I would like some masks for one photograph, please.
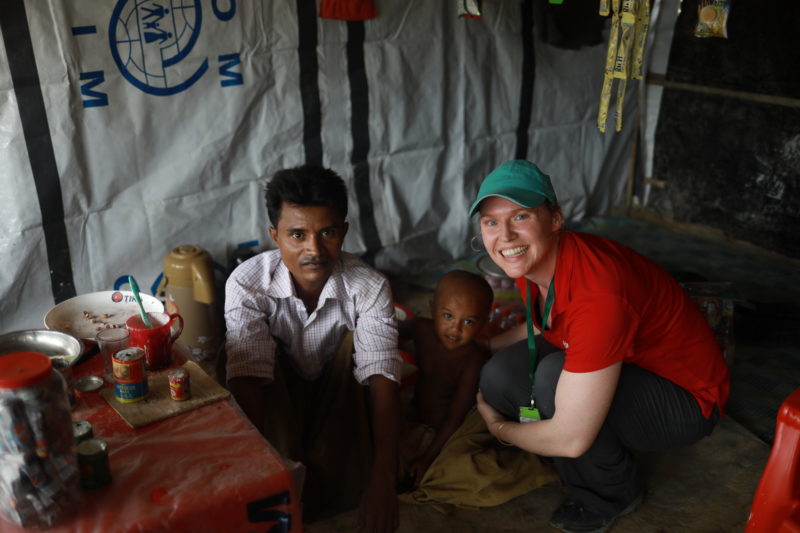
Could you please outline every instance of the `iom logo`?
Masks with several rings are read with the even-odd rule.
[[[169,96],[185,91],[205,75],[214,59],[198,52],[197,45],[201,32],[204,14],[200,0],[117,0],[110,19],[108,29],[108,44],[114,61],[120,72],[131,85],[146,93],[159,96]],[[101,71],[80,72],[82,102],[84,108],[107,106],[109,102],[108,95],[99,89],[105,81],[105,73]],[[221,87],[243,85],[243,77],[239,71],[240,59],[238,52],[216,56]],[[230,21],[236,13],[236,0],[210,0],[211,14],[222,22]],[[97,26],[73,26],[72,36],[97,35]]]
[[[113,57],[120,71],[130,83],[146,93],[163,96],[177,93],[185,90],[196,82],[208,70],[208,60],[204,58],[193,72],[180,65],[181,61],[189,57],[199,36],[202,23],[202,10],[199,0],[190,1],[182,0],[118,0],[113,12],[109,27],[109,43]]]

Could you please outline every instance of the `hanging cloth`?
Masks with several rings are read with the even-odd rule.
[[[376,12],[373,0],[322,0],[320,6],[320,10],[319,14],[320,18],[332,19],[350,21],[361,21],[376,18]]]

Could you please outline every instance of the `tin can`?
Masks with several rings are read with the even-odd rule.
[[[137,346],[117,351],[112,357],[112,363],[114,378],[115,397],[121,402],[128,403],[140,401],[146,397],[148,392],[148,384],[145,367],[145,351]]]
[[[107,444],[105,440],[100,438],[90,438],[78,444],[77,451],[81,485],[84,489],[93,490],[101,488],[107,485],[111,480],[108,455]]]
[[[87,421],[81,420],[73,421],[73,434],[76,447],[80,443],[93,437],[93,428],[91,424]]]
[[[112,357],[112,368],[115,382],[122,383],[138,383],[142,381],[146,381],[145,360],[145,351],[141,348],[135,347],[131,347],[117,351]]]
[[[114,386],[116,399],[123,403],[131,403],[144,400],[147,395],[149,390],[147,380],[139,383],[123,383],[115,382]]]
[[[51,357],[51,361],[54,368],[60,372],[64,379],[70,408],[74,410],[76,406],[76,401],[74,379],[72,367],[68,360],[61,358]]]
[[[184,368],[180,368],[169,371],[168,378],[171,400],[184,401],[191,398],[190,375],[188,371]]]

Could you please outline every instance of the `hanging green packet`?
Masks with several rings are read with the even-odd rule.
[[[481,0],[457,0],[458,16],[460,18],[466,18],[481,19],[482,17],[481,9],[482,9]]]

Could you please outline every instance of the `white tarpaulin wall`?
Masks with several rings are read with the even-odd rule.
[[[503,160],[525,156],[551,175],[568,219],[596,214],[621,201],[628,169],[631,124],[635,119],[635,98],[628,97],[624,132],[601,134],[595,126],[606,44],[568,51],[540,42],[533,28],[531,1],[484,1],[482,20],[457,18],[457,1],[376,1],[378,18],[359,23],[320,19],[314,0],[71,0],[67,2],[3,0],[0,60],[0,258],[0,332],[41,326],[44,313],[56,303],[77,294],[110,289],[122,275],[133,274],[146,293],[159,276],[163,257],[177,244],[200,244],[221,266],[236,243],[255,240],[268,244],[263,185],[277,169],[307,162],[328,165],[344,177],[350,192],[350,229],[344,249],[367,256],[380,269],[394,274],[418,272],[470,254],[468,242],[476,230],[465,214],[483,176]]]

